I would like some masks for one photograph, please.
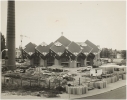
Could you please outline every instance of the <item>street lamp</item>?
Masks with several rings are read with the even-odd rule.
[[[8,49],[3,49],[1,52],[1,65],[2,63],[2,54],[4,51],[8,51]],[[6,65],[5,64],[5,66],[6,66]]]
[[[1,52],[1,57],[3,52],[4,51],[8,51],[8,49],[3,49]]]
[[[8,51],[8,49],[3,49],[1,52],[1,60],[2,58],[2,54],[4,51]]]

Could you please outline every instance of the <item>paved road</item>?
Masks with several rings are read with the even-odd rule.
[[[121,87],[117,89],[104,93],[97,95],[86,97],[80,99],[126,99],[126,86],[122,86],[124,87]]]

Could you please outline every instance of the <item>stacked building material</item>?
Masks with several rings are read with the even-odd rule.
[[[84,86],[69,86],[71,87],[67,86],[66,87],[66,92],[69,94],[74,94],[79,95],[86,94],[88,92],[88,88],[85,84]]]
[[[106,88],[107,84],[107,82],[105,81],[97,81],[99,82],[95,82],[94,87],[96,88],[103,89],[101,88]]]
[[[119,76],[117,75],[115,76],[113,76],[105,79],[107,82],[107,84],[117,82],[119,80]]]
[[[126,80],[126,74],[123,74],[122,77],[123,80]]]

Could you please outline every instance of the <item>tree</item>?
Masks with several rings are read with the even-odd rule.
[[[100,53],[100,57],[103,58],[104,58],[104,49],[103,47]]]
[[[108,58],[109,54],[109,52],[107,48],[102,48],[102,50],[100,54],[101,58]]]
[[[126,50],[122,50],[121,52],[122,58],[126,59]]]
[[[5,39],[4,34],[3,36],[1,32],[0,31],[1,37],[1,51],[5,49]],[[5,56],[6,52],[3,52],[1,56],[2,56],[2,59],[5,59]]]

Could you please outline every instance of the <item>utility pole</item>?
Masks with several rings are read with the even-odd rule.
[[[23,57],[22,50],[22,45],[23,39],[24,37],[28,38],[30,38],[24,35],[20,35],[21,41],[21,48],[20,46],[21,54],[21,61],[23,61]]]

